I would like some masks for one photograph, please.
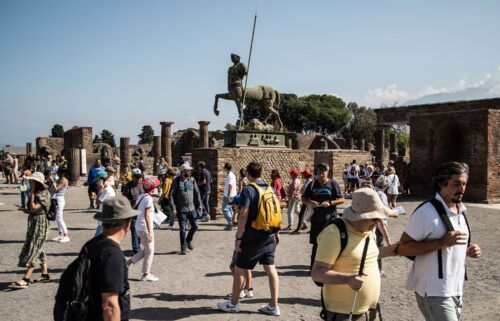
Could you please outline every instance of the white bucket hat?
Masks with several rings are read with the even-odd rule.
[[[367,219],[384,219],[394,212],[387,207],[384,206],[377,192],[370,188],[361,188],[352,193],[352,202],[350,206],[344,210],[343,214],[343,218],[351,221],[355,221]]]
[[[30,176],[26,177],[27,180],[33,180],[43,185],[43,186],[46,190],[48,187],[45,183],[45,177],[43,173],[39,172],[35,172]]]

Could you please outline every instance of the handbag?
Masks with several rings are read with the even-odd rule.
[[[56,215],[56,209],[58,204],[57,203],[57,199],[51,199],[51,202],[50,207],[46,214],[48,220],[51,221],[55,221]]]
[[[28,185],[22,184],[19,186],[20,192],[27,192],[28,190]]]

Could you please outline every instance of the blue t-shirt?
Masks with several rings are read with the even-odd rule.
[[[94,185],[97,183],[95,182],[97,175],[97,173],[104,170],[104,167],[98,167],[92,166],[89,171],[88,178],[88,180],[87,181],[89,185]]]
[[[257,218],[258,210],[259,194],[255,187],[251,185],[246,185],[243,189],[240,195],[240,207],[248,209],[248,217],[243,235],[244,240],[259,239],[274,238],[274,235],[264,231],[255,230],[255,229],[251,227],[252,222]],[[258,186],[264,189],[270,186],[262,180],[258,178],[255,182]]]
[[[211,189],[210,190],[211,178],[211,174],[207,169],[203,169],[203,170],[201,174],[200,180],[205,180],[206,182],[206,184],[199,186],[200,193],[204,194],[209,193],[210,193]]]

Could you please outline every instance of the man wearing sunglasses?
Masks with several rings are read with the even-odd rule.
[[[197,208],[200,212],[202,210],[202,206],[200,194],[198,187],[193,177],[190,176],[193,169],[188,163],[185,163],[180,166],[180,175],[176,177],[172,183],[169,200],[173,216],[178,218],[180,233],[180,240],[181,250],[180,254],[186,255],[186,248],[194,250],[192,243],[194,235],[198,228],[197,221]],[[191,227],[186,237],[186,222],[189,221]]]

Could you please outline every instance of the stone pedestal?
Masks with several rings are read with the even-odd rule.
[[[376,155],[376,163],[379,165],[383,164],[384,160],[385,149],[384,140],[384,127],[380,126],[377,126],[375,134]]]
[[[169,167],[173,166],[172,165],[172,151],[171,144],[172,146],[171,131],[171,126],[174,122],[160,122],[161,128],[161,153],[162,157],[164,157]]]
[[[154,158],[153,171],[154,175],[157,175],[157,165],[159,162],[161,155],[161,137],[159,136],[154,136],[153,139],[152,155]]]
[[[224,132],[224,147],[247,147],[270,148],[287,148],[286,141],[286,137],[291,133],[275,132],[251,131],[242,130],[244,131],[228,131]]]
[[[79,181],[81,164],[80,149],[78,148],[69,148],[67,149],[68,161],[68,165],[69,173],[68,171],[69,184],[72,186],[77,186],[79,185]]]
[[[120,150],[121,166],[121,170],[123,171],[125,167],[130,165],[130,160],[131,158],[129,148],[130,137],[121,137],[120,140]]]
[[[199,146],[197,147],[202,148],[208,148],[209,146],[209,136],[208,125],[211,123],[208,121],[199,121]]]

